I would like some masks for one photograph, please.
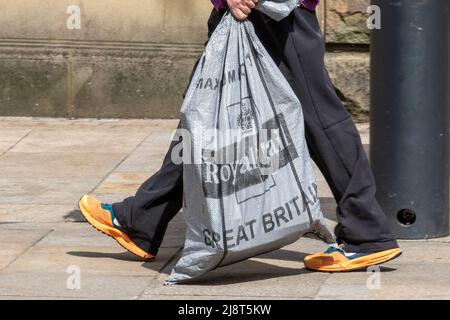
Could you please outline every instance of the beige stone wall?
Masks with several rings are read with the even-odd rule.
[[[205,37],[204,23],[211,10],[208,0],[68,0],[2,0],[2,9],[0,13],[0,38],[14,38],[86,41],[140,42],[161,43],[201,43]],[[72,5],[77,5],[81,10],[81,30],[69,30],[66,25],[68,17],[67,8]]]
[[[370,0],[325,0],[322,5],[327,9],[324,11],[325,29],[325,33],[327,42],[332,43],[357,44],[369,44],[369,32],[366,25],[367,17],[367,9],[370,4]]]
[[[370,4],[370,0],[324,0],[321,5],[321,10],[319,11],[320,19],[323,23],[324,34],[328,45],[328,52],[326,58],[326,64],[333,82],[339,95],[350,112],[356,120],[363,121],[367,121],[369,116],[370,90],[370,56],[369,51],[370,37],[370,33],[367,27],[367,9]]]
[[[3,0],[0,16],[0,115],[79,117],[136,117],[171,118],[177,116],[190,72],[206,38],[206,21],[211,9],[209,0],[15,0]],[[327,64],[340,94],[353,113],[359,117],[366,112],[368,101],[368,34],[365,28],[365,12],[369,0],[323,0],[318,15],[331,48],[327,56]],[[81,29],[72,30],[67,27],[68,9],[72,5],[77,5],[81,11]]]
[[[0,115],[79,117],[145,117],[166,118],[177,117],[182,97],[191,69],[202,49],[202,44],[206,37],[205,23],[211,9],[208,0],[46,0],[3,0],[0,16]],[[77,5],[81,10],[81,30],[71,30],[67,28],[67,8],[71,5]]]

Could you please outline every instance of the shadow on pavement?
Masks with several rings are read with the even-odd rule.
[[[283,267],[259,261],[249,260],[230,266],[220,268],[205,275],[194,281],[179,285],[217,286],[235,284],[240,284],[250,282],[273,279],[291,276],[305,275],[313,272],[302,267],[298,268]]]
[[[126,261],[135,262],[144,262],[139,258],[128,252],[116,253],[93,252],[87,251],[69,251],[71,252],[67,252],[67,254],[78,257],[90,258],[94,258],[113,259]]]
[[[231,265],[218,268],[191,282],[187,282],[181,285],[215,286],[244,283],[279,278],[283,277],[317,273],[316,271],[312,271],[304,268],[302,263],[304,259],[309,253],[282,249],[255,257],[257,260],[246,260]],[[142,262],[142,260],[128,252],[118,253],[88,252],[90,251],[71,251],[66,254],[81,257],[107,259],[114,259],[133,262]],[[179,252],[173,256],[162,266],[151,261],[147,262],[143,262],[142,267],[164,274],[169,275],[174,265],[180,256],[181,251],[177,251]],[[380,272],[390,272],[395,271],[398,269],[380,266]],[[351,273],[367,273],[366,268],[361,270],[351,271]],[[292,262],[300,264],[301,265],[293,265]]]
[[[67,222],[87,222],[87,221],[82,214],[80,210],[76,209],[78,210],[73,210],[64,215],[64,220]]]

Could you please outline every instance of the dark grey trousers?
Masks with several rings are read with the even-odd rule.
[[[258,36],[290,84],[302,104],[306,128],[306,137],[311,156],[325,177],[338,204],[337,211],[338,225],[335,230],[338,241],[349,252],[361,252],[370,253],[399,247],[389,228],[385,215],[375,197],[376,190],[374,178],[357,129],[334,89],[324,64],[325,43],[315,13],[301,7],[294,10],[290,16],[279,23],[256,11],[252,12],[249,18],[253,23]],[[159,172],[152,176],[141,187],[134,196],[112,206],[125,231],[138,246],[152,254],[156,254],[164,236],[168,223],[182,208],[183,187],[182,166],[173,164],[170,158],[170,149]],[[224,12],[213,11],[208,22],[209,36],[218,24]],[[172,142],[171,148],[178,143]]]

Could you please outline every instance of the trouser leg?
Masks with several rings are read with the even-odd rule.
[[[172,142],[168,152],[165,157],[161,169],[142,184],[135,196],[130,197],[119,203],[113,204],[113,209],[119,221],[124,228],[128,236],[141,248],[151,254],[156,255],[158,249],[161,244],[169,222],[180,210],[182,206],[183,190],[183,169],[182,165],[174,164],[171,159],[171,154],[172,148],[179,142]]]
[[[250,18],[254,25],[256,33],[288,81],[302,104],[305,123],[306,137],[311,156],[321,170],[329,185],[338,204],[337,211],[338,224],[335,231],[339,243],[344,245],[348,252],[374,252],[399,247],[391,232],[385,215],[375,197],[376,189],[374,178],[357,129],[351,117],[336,94],[324,64],[325,44],[315,13],[304,8],[297,8],[290,16],[280,22],[276,22],[257,12],[252,13]]]

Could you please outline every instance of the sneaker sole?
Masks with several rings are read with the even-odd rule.
[[[359,258],[354,259],[342,264],[337,264],[326,266],[319,267],[315,267],[310,265],[305,260],[305,267],[310,270],[324,272],[345,272],[363,270],[371,266],[383,264],[395,259],[399,257],[402,253],[401,249],[393,249],[373,254]]]
[[[147,253],[138,247],[133,243],[129,239],[124,233],[116,229],[102,223],[97,220],[90,214],[88,205],[84,203],[84,197],[79,200],[79,207],[83,215],[90,224],[95,229],[112,238],[122,247],[126,250],[135,255],[141,258],[146,261],[152,260],[156,257]]]

